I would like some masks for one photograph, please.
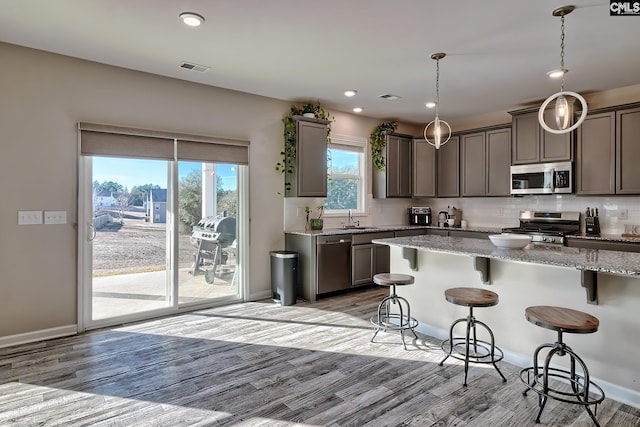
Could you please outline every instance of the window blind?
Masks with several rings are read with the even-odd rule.
[[[94,156],[129,157],[136,158],[169,160],[187,160],[248,165],[248,141],[221,138],[124,127],[88,123],[80,122],[78,126],[80,133],[80,155]]]

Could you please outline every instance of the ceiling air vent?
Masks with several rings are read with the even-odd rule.
[[[386,94],[380,95],[379,97],[386,100],[395,100],[400,99],[400,96],[391,94]]]
[[[193,63],[183,62],[179,65],[180,67],[181,68],[191,70],[199,72],[206,72],[210,67],[202,65],[195,64]]]

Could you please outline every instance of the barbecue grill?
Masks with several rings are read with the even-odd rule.
[[[236,222],[235,218],[222,216],[220,215],[215,217],[211,216],[202,218],[193,228],[191,238],[191,242],[198,249],[194,254],[194,260],[191,271],[194,276],[200,273],[204,273],[206,282],[212,284],[214,281],[220,266],[226,264],[228,257],[228,253],[225,249],[232,245],[236,238]]]

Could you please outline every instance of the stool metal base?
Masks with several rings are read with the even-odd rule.
[[[506,378],[499,369],[496,363],[504,358],[503,352],[500,348],[496,346],[493,333],[485,323],[478,320],[473,316],[473,307],[470,307],[470,315],[465,318],[458,319],[450,326],[449,339],[442,342],[441,347],[446,356],[438,365],[442,366],[449,356],[465,362],[464,369],[465,374],[463,385],[467,387],[467,379],[469,363],[492,364],[505,383]],[[489,334],[490,338],[490,342],[476,339],[476,325],[482,326]],[[453,337],[453,333],[455,326],[462,322],[466,322],[466,333],[464,337]]]
[[[539,411],[536,417],[536,423],[540,423],[540,418],[548,398],[567,403],[582,405],[585,409],[596,426],[600,426],[595,416],[597,412],[597,405],[604,400],[605,395],[601,387],[590,380],[589,373],[585,363],[571,348],[562,342],[562,332],[558,331],[558,342],[552,344],[548,343],[538,347],[534,353],[534,366],[523,369],[520,373],[520,379],[528,387],[522,392],[525,397],[530,389],[538,394]],[[562,356],[569,355],[570,359],[570,370],[551,368],[550,363],[554,355]],[[544,361],[544,366],[538,366],[538,355],[545,347],[550,349]],[[549,384],[549,378],[558,380],[566,387],[563,389]],[[582,375],[576,372],[576,363],[581,367]],[[594,412],[589,406],[594,405]]]
[[[370,342],[373,342],[379,331],[386,332],[390,332],[399,331],[401,335],[403,345],[405,350],[407,349],[405,339],[405,330],[411,331],[415,338],[418,338],[414,330],[418,325],[418,320],[410,316],[410,307],[408,301],[404,298],[396,295],[395,290],[395,286],[393,286],[391,295],[383,299],[379,304],[377,313],[372,316],[370,320],[374,327],[374,332]]]

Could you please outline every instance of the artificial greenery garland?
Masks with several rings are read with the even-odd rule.
[[[383,154],[383,152],[386,146],[386,134],[395,132],[397,128],[397,122],[393,121],[388,122],[384,122],[377,126],[372,132],[370,136],[370,140],[372,155],[371,153],[373,165],[379,172],[385,169],[385,160]]]
[[[292,174],[295,168],[296,148],[296,122],[293,116],[300,116],[306,113],[313,113],[317,119],[333,121],[333,117],[328,114],[321,106],[318,101],[315,103],[308,103],[300,107],[293,105],[288,115],[283,118],[284,128],[284,151],[281,152],[281,161],[277,162],[275,168],[279,173]],[[289,192],[291,188],[291,183],[285,180],[285,193]],[[327,141],[331,142],[330,137],[331,127],[328,123],[327,130]]]

